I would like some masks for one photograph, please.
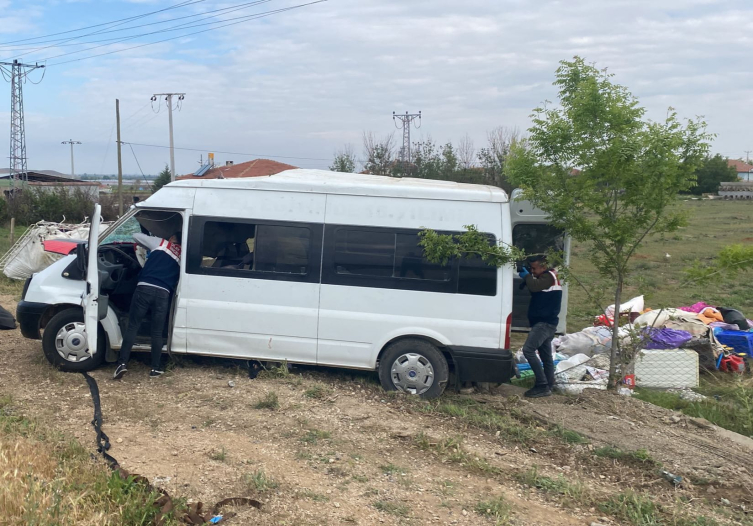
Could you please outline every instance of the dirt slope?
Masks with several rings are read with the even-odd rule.
[[[631,488],[670,503],[684,497],[691,512],[714,514],[722,522],[753,502],[753,450],[740,445],[735,452],[717,446],[724,440],[715,429],[668,419],[675,414],[637,401],[602,393],[575,398],[555,397],[533,403],[520,400],[517,390],[509,385],[492,395],[472,397],[448,396],[432,404],[382,392],[368,374],[348,375],[308,370],[285,377],[249,380],[243,370],[211,364],[186,363],[159,379],[149,380],[147,367],[136,362],[121,382],[110,381],[112,366],[93,372],[100,388],[106,430],[112,441],[111,453],[127,469],[157,481],[172,494],[211,504],[225,497],[254,495],[264,502],[263,510],[241,509],[231,524],[392,524],[588,524],[592,521],[619,523],[626,517],[598,510],[598,502]],[[91,399],[82,375],[57,372],[43,358],[40,342],[24,340],[18,331],[0,333],[0,395],[9,394],[25,413],[78,438],[85,445],[93,444]],[[626,451],[645,449],[668,470],[687,479],[684,487],[677,490],[659,476],[653,462],[631,462],[595,456],[593,449],[610,444]],[[573,482],[558,493],[531,487],[530,468],[535,465],[539,475]],[[515,431],[468,417],[464,408],[479,414],[515,415]],[[547,420],[586,435],[590,443],[569,443],[543,423]],[[255,409],[256,403],[273,394],[277,396],[278,409]],[[509,512],[486,505],[501,496],[508,502]],[[730,501],[729,513],[715,512],[722,495]],[[0,296],[1,305],[16,310],[11,297]]]

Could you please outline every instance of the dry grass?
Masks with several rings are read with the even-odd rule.
[[[17,414],[8,397],[0,399],[0,514],[0,524],[45,526],[90,525],[147,525],[153,523],[157,510],[152,504],[156,496],[147,488],[131,479],[125,480],[108,469],[103,463],[93,461],[88,452],[76,441],[61,434],[49,431],[35,422]],[[171,517],[165,524],[175,524]]]

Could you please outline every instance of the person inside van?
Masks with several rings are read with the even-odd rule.
[[[550,396],[554,381],[554,365],[551,344],[557,328],[562,300],[562,287],[555,269],[549,268],[545,256],[535,256],[529,260],[530,272],[525,266],[519,274],[531,294],[531,299],[528,311],[530,331],[523,347],[523,353],[530,365],[536,380],[534,387],[524,393],[524,396],[531,398]]]
[[[127,366],[132,348],[139,328],[148,311],[151,312],[151,368],[150,377],[160,377],[164,372],[160,366],[163,343],[163,332],[169,309],[171,296],[175,291],[180,273],[181,241],[183,233],[177,232],[168,239],[152,237],[142,232],[133,235],[134,241],[150,251],[145,264],[139,275],[137,286],[130,305],[128,326],[125,332],[119,356],[119,363],[113,375],[113,379],[120,379],[127,371]]]

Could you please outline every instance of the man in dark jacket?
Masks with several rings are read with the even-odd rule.
[[[550,396],[554,381],[554,366],[551,345],[558,324],[562,298],[562,287],[555,269],[549,268],[543,256],[539,256],[530,261],[530,272],[524,268],[519,274],[525,281],[525,285],[531,293],[531,300],[528,311],[529,324],[531,328],[523,349],[523,353],[530,365],[536,380],[535,387],[525,392],[524,396],[531,398]]]
[[[163,331],[169,310],[171,294],[175,291],[180,274],[181,240],[182,232],[177,232],[167,240],[139,233],[133,235],[134,241],[151,251],[140,274],[135,293],[132,298],[129,314],[128,328],[125,332],[119,356],[119,364],[112,378],[119,379],[126,373],[131,350],[140,325],[149,310],[151,313],[151,370],[150,377],[160,377],[164,372],[160,366],[163,343]]]

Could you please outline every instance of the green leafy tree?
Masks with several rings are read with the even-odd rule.
[[[589,256],[600,274],[613,285],[615,312],[620,313],[623,286],[629,274],[629,263],[636,250],[646,238],[654,234],[674,231],[684,223],[684,217],[675,205],[678,192],[689,190],[696,183],[695,171],[707,154],[709,136],[705,130],[705,123],[693,119],[681,123],[673,109],[662,122],[645,121],[645,111],[625,87],[613,83],[611,75],[576,57],[571,61],[562,61],[556,72],[555,86],[559,89],[559,106],[534,109],[532,126],[527,141],[512,141],[504,166],[504,174],[513,185],[523,190],[523,197],[549,215],[552,224],[567,231],[574,239],[591,245]],[[610,370],[610,386],[616,386],[618,358],[621,348],[618,336],[619,320],[618,315],[613,326],[613,340]],[[426,253],[434,257],[449,250],[447,240],[437,243],[432,235],[423,237]],[[507,246],[489,247],[500,252],[499,263],[508,264],[516,259]]]
[[[504,172],[511,182],[523,190],[523,197],[548,214],[552,225],[565,229],[574,239],[591,244],[590,258],[599,272],[613,284],[615,312],[619,314],[623,286],[629,273],[629,263],[636,250],[648,236],[673,231],[684,224],[684,217],[676,206],[678,193],[692,188],[696,180],[695,171],[707,154],[710,137],[702,121],[688,120],[683,124],[671,108],[663,122],[645,121],[645,110],[625,87],[613,83],[611,75],[576,56],[572,61],[562,61],[556,72],[555,86],[559,88],[560,107],[535,108],[529,139],[512,145]],[[610,385],[617,385],[616,371],[620,349],[618,334],[619,315],[613,325],[613,340],[610,370]]]
[[[363,139],[365,157],[364,170],[371,174],[392,176],[396,168],[394,156],[393,133],[380,140],[376,138],[372,132],[364,132]]]
[[[167,163],[165,167],[159,174],[152,184],[152,192],[157,192],[161,188],[167,184],[171,182],[171,173],[169,168]]]
[[[341,150],[336,153],[331,166],[330,164],[329,170],[337,172],[354,173],[356,172],[356,158],[353,147],[352,145],[347,145]]]
[[[736,169],[728,164],[727,159],[718,154],[713,157],[709,156],[704,159],[702,164],[696,169],[697,184],[688,191],[695,195],[700,195],[704,193],[714,193],[718,192],[721,182],[733,182],[738,180]]]

